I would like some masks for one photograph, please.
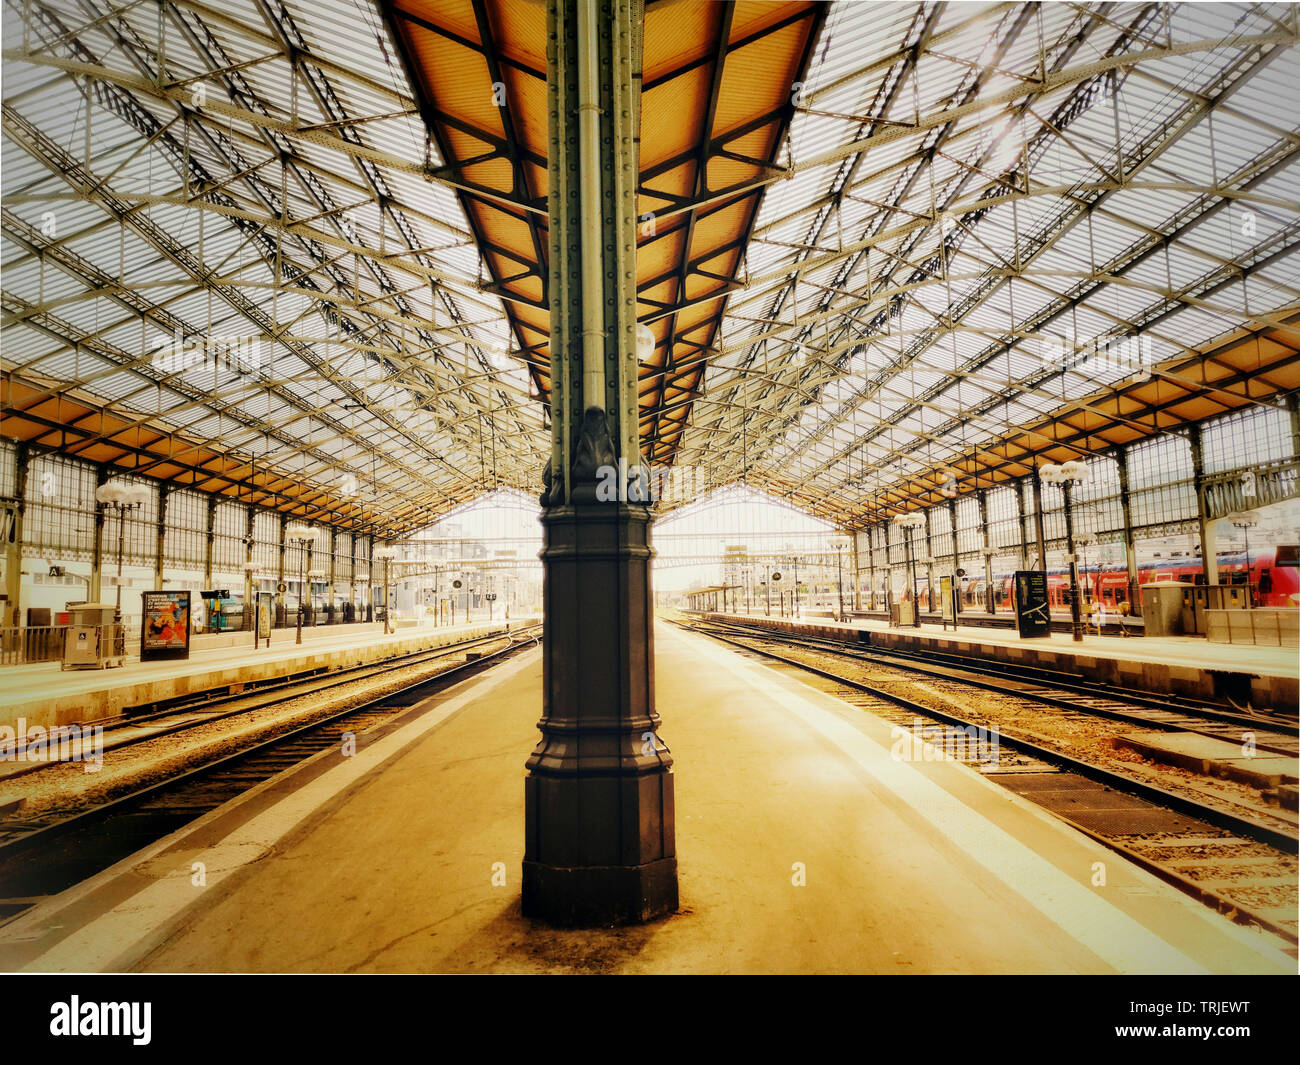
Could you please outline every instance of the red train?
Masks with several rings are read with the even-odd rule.
[[[1251,551],[1249,581],[1254,587],[1254,604],[1259,607],[1300,607],[1300,545],[1284,544],[1277,547]],[[1080,567],[1079,580],[1084,603],[1102,605],[1108,612],[1129,613],[1127,574],[1123,565],[1090,563]],[[1174,580],[1190,584],[1197,583],[1202,573],[1200,557],[1149,560],[1140,564],[1138,568],[1139,583]],[[1218,554],[1219,583],[1247,584],[1245,552]],[[986,609],[986,583],[982,576],[971,576],[960,579],[962,609],[967,610]],[[1053,610],[1067,613],[1068,571],[1062,567],[1048,570],[1049,599]],[[995,606],[1000,611],[1011,612],[1012,573],[994,574]],[[922,612],[938,608],[938,594],[932,608],[926,578],[918,568],[917,590]]]

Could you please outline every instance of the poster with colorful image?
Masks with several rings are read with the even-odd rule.
[[[142,661],[164,658],[187,658],[189,650],[190,591],[161,591],[142,592],[143,606],[140,656]]]

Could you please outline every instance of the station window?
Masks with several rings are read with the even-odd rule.
[[[34,455],[29,459],[25,499],[24,540],[26,553],[33,554],[42,551],[52,551],[69,560],[89,560],[94,550],[96,477],[94,466],[65,457],[54,455]]]
[[[1202,439],[1202,454],[1205,473],[1210,474],[1240,467],[1286,459],[1292,456],[1290,413],[1284,409],[1257,407],[1205,422]]]
[[[205,557],[206,521],[206,497],[200,493],[178,488],[170,493],[168,499],[164,550],[166,558],[180,565],[201,567]]]

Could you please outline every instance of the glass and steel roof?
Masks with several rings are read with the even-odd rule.
[[[641,370],[642,445],[653,463],[692,467],[705,487],[745,483],[849,527],[939,498],[940,486],[987,487],[1046,462],[1084,456],[1299,389],[1300,61],[1296,7],[1282,4],[652,3],[645,4],[639,206],[637,296],[657,347]],[[549,450],[545,184],[544,6],[529,0],[222,0],[8,0],[3,11],[3,435],[311,517],[400,536],[497,487],[535,491]]]

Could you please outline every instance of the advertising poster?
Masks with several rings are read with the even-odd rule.
[[[273,598],[271,593],[258,593],[257,600],[257,639],[266,639],[269,647],[272,624],[272,614]]]
[[[187,658],[189,653],[190,609],[190,592],[185,590],[175,591],[161,590],[142,592],[143,605],[140,656],[142,661],[162,659]]]

